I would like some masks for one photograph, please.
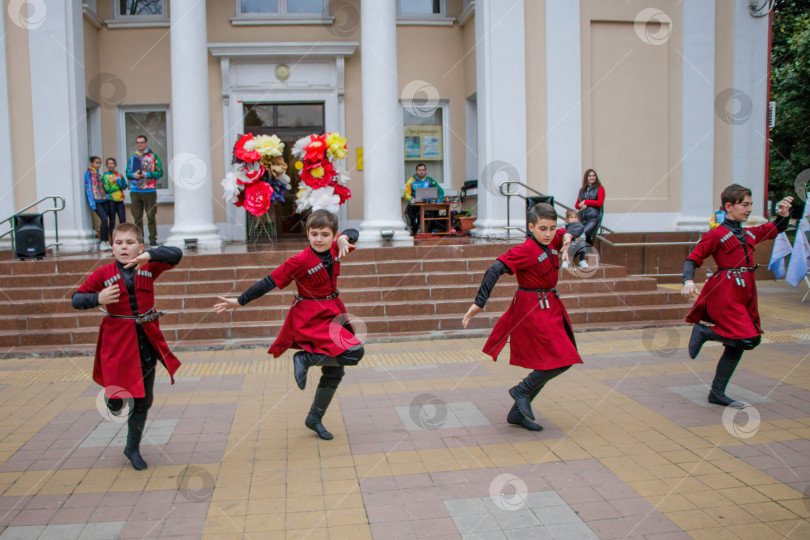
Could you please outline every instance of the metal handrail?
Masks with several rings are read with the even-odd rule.
[[[514,184],[522,187],[540,196],[547,196],[547,195],[524,183],[519,181],[506,181],[500,184],[499,189],[500,193],[507,198],[507,223],[506,230],[509,238],[509,231],[513,229],[518,230],[525,234],[528,232],[519,227],[510,226],[510,197],[517,196],[527,201],[527,197],[519,193],[512,193],[508,191],[504,191],[504,186]],[[554,199],[554,205],[559,206],[568,211],[574,211],[574,209]],[[600,224],[599,229],[608,233],[614,233],[613,230]],[[557,217],[565,222],[565,215],[560,213],[555,210]],[[598,235],[598,238],[605,239]]]
[[[645,247],[643,256],[644,266],[644,271],[643,276],[647,276],[647,252],[646,248],[656,246],[689,246],[697,244],[700,240],[700,236],[697,241],[675,242],[636,242],[618,243],[612,242],[599,233],[595,236],[604,244],[600,244],[600,258],[603,245],[608,245],[612,247]],[[506,181],[499,185],[499,192],[507,198],[507,236],[509,239],[511,230],[518,230],[527,235],[527,231],[519,227],[511,226],[510,204],[510,197],[517,196],[527,201],[527,197],[518,192],[512,193],[508,191],[508,186],[514,184],[522,187],[529,191],[541,196],[547,195],[519,181]],[[598,232],[605,232],[615,234],[613,230],[600,224]],[[574,210],[566,205],[555,200],[554,204],[563,208],[567,211]],[[564,215],[558,213],[555,208],[555,212],[558,217],[564,220]],[[645,241],[647,237],[647,233],[645,233]]]
[[[0,239],[14,231],[14,225],[13,220],[19,215],[47,200],[53,200],[54,204],[53,208],[49,208],[40,213],[44,216],[47,212],[52,212],[54,216],[55,236],[55,242],[46,246],[46,248],[53,247],[57,249],[60,244],[58,237],[58,222],[57,213],[65,208],[65,201],[63,197],[58,195],[54,196],[46,196],[20,210],[8,217],[0,221],[0,226],[9,221],[11,228],[4,233],[0,234]],[[12,251],[15,251],[15,237],[12,233]],[[61,205],[56,204],[61,202]]]

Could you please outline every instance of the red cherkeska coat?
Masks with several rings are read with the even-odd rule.
[[[558,296],[551,293],[545,293],[545,302],[539,297],[539,293],[518,290],[508,309],[498,321],[484,347],[483,351],[495,360],[509,339],[510,346],[510,364],[531,369],[548,370],[581,363],[567,311]],[[558,229],[549,246],[550,257],[545,253],[534,239],[530,238],[498,258],[515,274],[519,287],[530,289],[553,289],[557,284],[560,265],[559,252],[563,243],[564,229]]]
[[[106,397],[122,397],[116,394],[118,387],[123,388],[134,397],[145,397],[135,320],[131,319],[124,319],[105,316],[100,326],[96,350],[93,380],[105,388]],[[107,312],[114,315],[133,316],[128,292],[116,263],[112,263],[96,269],[77,290],[82,293],[98,293],[111,283],[119,283],[120,294],[118,302],[104,306]],[[173,267],[169,264],[160,262],[149,262],[135,273],[135,294],[140,314],[144,314],[154,307],[154,281],[165,271]],[[158,354],[159,360],[164,364],[174,384],[173,376],[181,363],[170,350],[160,329],[158,319],[154,321],[142,324],[143,331]]]
[[[754,271],[735,273],[721,270],[714,273],[705,283],[696,302],[686,318],[686,322],[697,323],[703,321],[714,324],[713,330],[723,337],[734,339],[746,339],[762,334],[758,309],[755,276]],[[700,267],[707,256],[712,256],[719,268],[744,268],[753,266],[755,245],[765,240],[775,238],[779,232],[773,223],[767,223],[758,227],[744,228],[746,244],[741,243],[736,236],[723,226],[719,226],[704,235],[694,250],[688,257]]]
[[[295,281],[300,299],[296,299],[285,320],[281,331],[267,352],[277,357],[281,356],[288,348],[301,349],[313,353],[325,354],[334,357],[361,343],[354,335],[354,330],[348,322],[345,306],[339,298],[324,300],[315,300],[307,298],[325,298],[337,292],[337,279],[340,273],[340,262],[337,242],[333,242],[331,249],[333,260],[332,275],[330,280],[329,273],[314,250],[310,247],[288,259],[270,275],[279,288],[283,288]]]

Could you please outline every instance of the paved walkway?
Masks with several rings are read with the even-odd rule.
[[[182,367],[175,387],[159,377],[143,451],[150,469],[134,472],[122,456],[124,424],[104,418],[97,387],[90,379],[90,357],[0,360],[0,538],[212,538],[392,539],[397,538],[529,539],[546,538],[810,538],[810,304],[800,304],[801,293],[782,284],[760,283],[765,334],[762,346],[745,356],[728,393],[753,404],[742,412],[708,405],[704,400],[721,347],[709,343],[696,361],[684,352],[689,327],[582,333],[577,338],[585,361],[549,385],[534,403],[543,432],[531,433],[504,422],[510,399],[505,390],[527,371],[484,358],[481,338],[369,345],[362,366],[350,370],[324,422],[336,439],[322,442],[303,425],[315,384],[300,392],[292,381],[290,356],[273,361],[262,349],[181,353]]]

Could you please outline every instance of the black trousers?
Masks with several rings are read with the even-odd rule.
[[[157,366],[157,353],[151,345],[140,327],[137,328],[138,333],[139,349],[141,368],[145,393],[144,397],[137,397],[133,398],[133,410],[130,412],[146,412],[151,408],[154,398],[154,394],[155,374]],[[107,399],[107,405],[110,411],[115,413],[121,410],[123,406],[123,399],[117,398]]]
[[[111,236],[116,224],[116,216],[118,219],[118,223],[126,223],[125,206],[124,201],[108,201],[109,213],[109,226],[110,234]]]
[[[601,217],[595,219],[587,220],[583,222],[585,240],[589,245],[593,245],[596,236],[598,232],[599,227],[601,223]]]
[[[350,366],[357,365],[364,355],[364,349],[362,345],[357,346],[357,347],[350,349],[334,358],[342,365],[338,366],[325,366],[321,367],[322,374],[318,386],[320,388],[337,388],[345,374],[344,366]]]
[[[110,213],[109,201],[105,200],[103,201],[95,201],[96,206],[95,211],[100,219],[100,241],[105,242],[110,242],[111,238],[110,233],[112,229],[114,218]]]

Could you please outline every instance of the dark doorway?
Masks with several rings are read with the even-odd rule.
[[[287,173],[290,178],[292,187],[286,195],[284,204],[274,204],[276,232],[279,238],[299,237],[305,233],[304,226],[307,214],[295,214],[295,200],[300,180],[298,172],[294,166],[296,160],[291,153],[294,143],[300,138],[314,133],[320,134],[325,132],[324,102],[305,103],[296,102],[294,103],[263,103],[243,104],[244,133],[277,135],[285,145],[283,155],[288,166]],[[246,220],[248,243],[263,242],[263,238],[254,237],[256,228],[251,226],[255,217],[246,212]]]

